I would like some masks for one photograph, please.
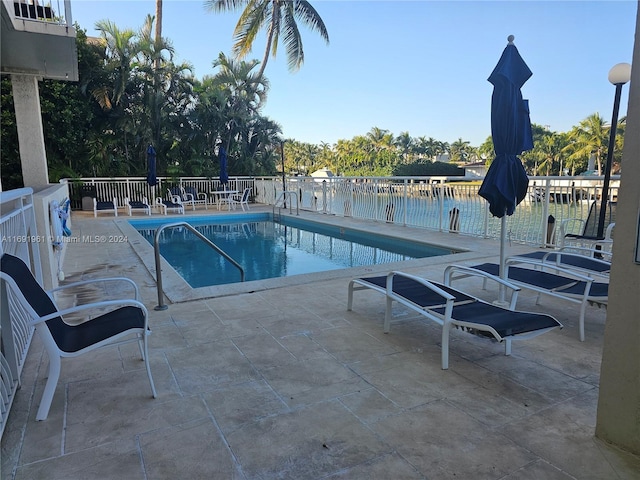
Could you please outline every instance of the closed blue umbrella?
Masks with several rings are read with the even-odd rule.
[[[148,169],[147,182],[149,186],[155,186],[158,182],[156,176],[156,152],[153,146],[149,144],[147,151],[147,161]]]
[[[224,185],[228,184],[229,179],[227,171],[227,155],[224,148],[221,144],[219,148],[220,172],[220,184]]]
[[[529,114],[528,101],[522,98],[521,88],[532,75],[531,71],[523,60],[513,42],[514,37],[511,35],[499,61],[487,80],[494,85],[491,104],[491,126],[495,157],[478,193],[489,202],[489,207],[491,214],[502,219],[500,254],[500,275],[504,278],[506,225],[506,215],[512,215],[516,207],[526,196],[528,185],[528,178],[518,155],[533,148],[533,138]]]

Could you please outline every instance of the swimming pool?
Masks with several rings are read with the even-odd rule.
[[[188,222],[240,264],[245,269],[245,281],[268,279],[368,265],[373,265],[457,253],[457,250],[345,228],[284,216],[281,222],[274,222],[270,213],[260,213],[190,218]],[[240,273],[235,267],[187,229],[177,227],[162,231],[160,239],[160,253],[175,270],[194,288],[240,282]],[[128,221],[152,246],[156,231],[162,224],[175,223],[177,219],[147,219]]]

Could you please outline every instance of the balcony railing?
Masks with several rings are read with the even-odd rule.
[[[18,19],[29,20],[54,23],[64,25],[72,26],[70,0],[45,1],[33,0],[2,0],[9,12],[13,12],[14,17]]]
[[[440,231],[464,234],[487,238],[498,238],[501,230],[499,219],[490,215],[487,202],[477,194],[482,180],[466,181],[456,177],[333,177],[322,179],[307,177],[289,177],[283,182],[281,177],[232,177],[228,188],[240,191],[251,186],[254,201],[273,206],[282,191],[296,192],[300,209],[304,210]],[[527,196],[508,220],[508,241],[542,246],[555,243],[558,227],[563,220],[577,218],[586,219],[591,204],[602,197],[603,177],[531,177],[529,183]],[[69,181],[73,209],[82,208],[82,195],[92,195],[101,200],[117,199],[119,206],[125,197],[137,200],[145,197],[151,201],[156,197],[166,197],[167,189],[179,185],[192,187],[205,194],[220,188],[219,180],[199,177],[159,178],[159,185],[151,187],[141,178],[86,178]],[[616,200],[619,177],[613,176],[608,198]]]

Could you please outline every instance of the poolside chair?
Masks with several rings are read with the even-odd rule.
[[[513,310],[517,299],[518,288],[503,280],[490,276],[486,277],[503,285],[512,291],[510,309],[491,304],[448,286],[429,281],[423,278],[397,271],[393,271],[384,276],[357,278],[350,281],[348,289],[348,310],[352,311],[354,291],[369,289],[385,294],[386,298],[386,308],[383,332],[388,333],[390,329],[393,300],[440,325],[442,329],[442,344],[441,363],[442,369],[447,369],[449,361],[449,340],[451,327],[467,332],[495,338],[499,342],[505,342],[505,355],[511,355],[511,341],[530,338],[563,326],[550,315]]]
[[[551,251],[539,250],[524,254],[514,255],[513,258],[524,258],[533,259],[545,263],[551,263],[570,270],[575,270],[586,275],[600,277],[606,281],[610,280],[609,279],[611,267],[611,262],[603,259],[593,257],[593,255],[585,255],[577,253],[572,250],[568,251],[564,249],[556,251]]]
[[[539,303],[542,294],[551,296],[580,305],[579,322],[579,332],[580,342],[585,340],[584,325],[587,304],[607,307],[608,301],[608,282],[596,282],[593,277],[558,265],[553,262],[545,262],[532,258],[514,256],[506,259],[506,279],[513,284],[538,293],[537,303]],[[485,263],[470,267],[497,277],[499,274],[499,264]],[[464,278],[470,275],[461,269],[461,273],[452,275],[451,279]],[[453,269],[460,267],[454,266],[449,266]]]
[[[134,211],[138,211],[143,213],[147,215],[151,215],[151,206],[148,202],[147,198],[143,197],[141,201],[130,200],[127,196],[124,201],[128,211],[129,216],[133,216],[132,215]]]
[[[249,210],[249,203],[248,205],[249,198],[252,188],[249,187],[244,189],[243,193],[240,195],[236,194],[231,196],[231,202],[233,202],[233,209],[239,204],[244,212],[245,210],[245,205],[247,210]]]
[[[230,211],[233,207],[235,210],[236,202],[232,199],[233,195],[239,193],[235,190],[227,190],[225,185],[219,188],[214,192],[210,192],[215,195],[215,199],[217,206],[218,210],[221,210],[223,205],[227,205]]]
[[[204,205],[206,210],[208,208],[208,204],[207,195],[204,193],[200,193],[193,187],[186,186],[188,187],[180,187],[182,203],[186,205],[191,205],[194,211],[197,205]]]
[[[93,198],[93,207],[94,217],[97,217],[98,213],[112,213],[117,217],[117,198],[114,197],[112,201],[99,201],[95,198]]]
[[[602,237],[597,236],[598,231],[599,215],[601,203],[595,200],[590,207],[588,215],[586,220],[575,218],[562,221],[559,230],[559,243],[562,248],[571,245],[576,245],[591,248],[596,247],[610,249],[613,241],[613,230],[615,226],[616,208],[618,202],[607,202],[607,209],[605,217],[604,230]],[[579,229],[579,233],[572,232]]]
[[[167,193],[169,200],[163,199],[161,197],[157,197],[155,200],[154,206],[161,209],[162,213],[166,216],[168,212],[184,214],[185,210],[184,205],[179,195],[173,195],[170,190],[167,190]]]
[[[48,377],[36,417],[37,421],[47,418],[61,370],[61,357],[75,357],[103,346],[137,342],[144,362],[153,397],[157,396],[149,364],[147,338],[149,334],[147,309],[139,300],[138,287],[132,280],[122,277],[83,281],[59,287],[48,292],[44,290],[34,277],[28,267],[20,258],[4,253],[0,259],[0,276],[7,286],[6,294],[9,298],[10,314],[26,319],[26,324],[33,325],[41,338],[49,358],[49,366]],[[99,283],[116,282],[129,285],[133,290],[133,298],[101,301],[88,304],[77,305],[60,311],[54,301],[54,293],[80,286],[86,289],[86,285]],[[64,320],[65,316],[76,316],[80,313],[87,319],[80,323],[69,324]]]

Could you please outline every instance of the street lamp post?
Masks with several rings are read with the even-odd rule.
[[[286,182],[285,169],[285,165],[284,146],[285,140],[281,139],[280,141],[281,151],[282,176],[283,192],[284,209],[285,207],[286,209]]]
[[[630,80],[631,70],[631,65],[627,63],[620,63],[613,66],[609,72],[608,79],[616,88],[613,112],[610,130],[610,134],[607,157],[604,175],[604,179],[601,197],[601,204],[599,214],[597,234],[598,239],[604,238],[604,227],[606,215],[609,193],[609,187],[617,128],[618,116],[622,89],[623,85]]]

